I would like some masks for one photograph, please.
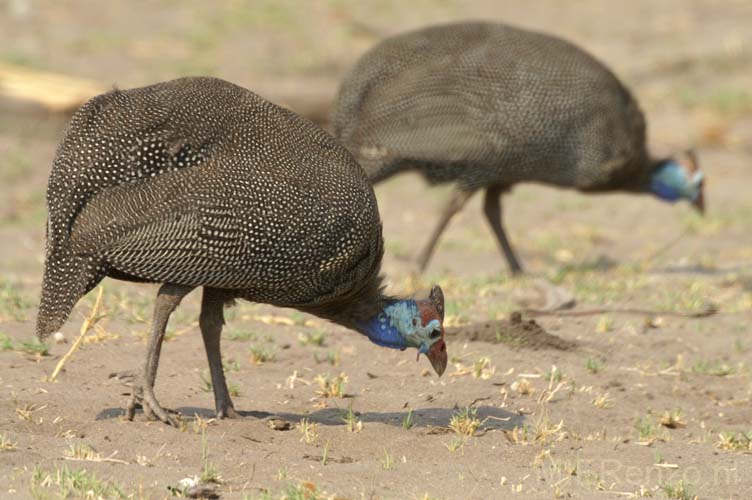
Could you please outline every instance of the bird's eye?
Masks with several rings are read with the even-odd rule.
[[[433,339],[440,337],[441,333],[440,329],[434,329],[430,334],[430,338]]]

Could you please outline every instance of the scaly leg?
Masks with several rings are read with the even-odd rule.
[[[223,291],[208,287],[204,287],[199,323],[209,364],[214,395],[217,418],[235,418],[239,416],[235,410],[229,394],[223,370],[220,348],[220,338],[224,321],[223,310],[228,297]]]
[[[425,270],[434,250],[439,238],[447,226],[450,219],[458,212],[459,212],[472,195],[474,191],[468,191],[456,188],[444,210],[438,223],[434,230],[430,239],[418,258],[418,264],[421,272]]]
[[[164,284],[159,290],[156,298],[151,333],[147,349],[147,354],[140,384],[135,385],[126,409],[126,416],[129,420],[133,419],[137,402],[140,400],[143,406],[145,415],[150,419],[155,417],[165,423],[176,426],[177,422],[169,416],[166,410],[160,406],[153,392],[162,344],[169,317],[179,304],[183,297],[189,293],[193,287],[169,284]]]
[[[501,196],[505,189],[501,186],[494,186],[487,188],[484,203],[484,209],[485,215],[495,234],[513,275],[518,275],[522,273],[522,269],[517,258],[505,233],[502,223],[502,219]]]

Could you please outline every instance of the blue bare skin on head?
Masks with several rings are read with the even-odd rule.
[[[422,353],[427,353],[432,344],[438,339],[431,339],[431,333],[442,326],[436,318],[423,325],[421,315],[415,300],[398,300],[387,305],[382,311],[363,326],[363,330],[373,343],[385,347],[403,350],[409,347],[415,347]]]
[[[703,176],[702,172],[698,171],[691,174],[677,162],[669,160],[657,168],[652,175],[650,183],[650,189],[655,195],[664,200],[671,202],[675,202],[682,199],[686,199],[694,203],[700,195],[702,186]]]

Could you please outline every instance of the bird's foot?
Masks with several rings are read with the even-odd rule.
[[[218,419],[230,418],[231,419],[240,418],[240,414],[235,410],[232,402],[228,397],[227,400],[218,402],[216,406],[217,410],[216,415]]]
[[[178,416],[177,412],[165,409],[159,404],[154,395],[153,390],[144,388],[143,386],[136,386],[133,390],[126,407],[126,418],[132,422],[135,415],[135,411],[138,406],[142,407],[144,414],[148,420],[158,420],[164,423],[175,427],[179,426],[177,418],[170,415],[170,412]]]

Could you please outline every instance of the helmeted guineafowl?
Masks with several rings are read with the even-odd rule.
[[[48,187],[47,253],[37,329],[40,339],[61,328],[77,301],[105,277],[163,284],[158,292],[143,378],[129,401],[127,415],[132,418],[137,399],[142,399],[145,412],[165,422],[175,423],[155,399],[153,391],[161,345],[169,315],[192,288],[204,286],[199,324],[208,358],[218,417],[235,415],[224,377],[219,348],[224,304],[237,298],[303,310],[359,331],[381,346],[403,349],[411,346],[426,354],[439,375],[444,371],[447,359],[443,327],[443,294],[436,286],[426,300],[399,299],[383,295],[379,273],[383,249],[380,215],[371,185],[351,155],[322,130],[305,119],[231,83],[211,78],[186,78],[125,91],[116,90],[92,99],[74,115],[54,160]]]
[[[538,182],[590,192],[614,191],[651,192],[666,200],[689,199],[698,209],[703,210],[703,178],[693,154],[678,155],[675,159],[654,159],[647,153],[644,118],[634,98],[607,67],[582,50],[560,38],[500,24],[481,22],[467,22],[431,27],[385,39],[361,57],[340,86],[333,116],[335,136],[351,151],[374,183],[404,170],[415,169],[431,183],[454,183],[456,188],[432,236],[419,259],[421,270],[426,266],[437,241],[452,216],[457,213],[476,190],[485,189],[485,213],[513,273],[522,270],[502,227],[500,195],[518,182]]]

